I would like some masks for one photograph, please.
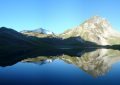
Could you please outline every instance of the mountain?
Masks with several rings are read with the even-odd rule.
[[[63,49],[68,49],[72,50],[77,48],[81,48],[83,49],[88,48],[88,45],[91,48],[96,46],[97,47],[112,48],[117,49],[119,48],[120,40],[120,33],[114,30],[107,20],[98,16],[94,16],[87,20],[83,23],[76,27],[77,28],[70,29],[61,34],[57,35],[56,35],[52,32],[50,32],[44,29],[40,28],[41,29],[32,30],[28,30],[20,32],[18,32],[14,30],[9,28],[3,27],[0,28],[0,54],[4,54],[7,52],[8,54],[24,52],[36,49],[39,49],[39,52],[43,52],[43,54],[46,50],[50,52],[53,51],[62,51],[63,53]],[[106,46],[101,46],[104,45]]]
[[[99,45],[107,45],[120,44],[120,40],[119,42],[120,37],[120,33],[119,33],[113,29],[109,22],[104,18],[103,18],[99,16],[94,16],[84,22],[78,26],[72,29],[70,29],[59,35],[61,38],[66,39],[71,37],[75,37],[73,38],[77,40],[74,42],[78,42],[76,41],[83,43],[85,42],[83,41],[88,41],[93,42]]]
[[[28,36],[25,36],[22,34],[12,29],[4,27],[1,27],[0,30],[0,44],[3,45],[18,45],[22,44],[23,46],[26,45],[24,46],[31,44],[35,44],[33,43],[32,43],[30,39],[28,38],[26,37]],[[28,44],[28,43],[29,43],[30,44]]]
[[[40,29],[30,30],[24,30],[20,32],[23,34],[24,34],[28,36],[34,36],[40,38],[51,37],[52,38],[57,36],[54,34],[54,33],[42,28],[38,28]]]
[[[1,53],[0,57],[3,57],[5,55],[9,55],[13,53],[16,54],[21,54],[19,53],[27,51],[31,50],[32,47],[35,46],[35,43],[30,40],[30,39],[18,32],[12,29],[4,27],[1,27],[0,30],[0,55]]]
[[[3,27],[1,27],[0,30],[0,57],[5,55],[9,55],[13,54],[15,55],[27,52],[32,52],[30,51],[38,50],[39,48],[40,52],[42,47],[42,51],[44,50],[48,50],[54,48],[54,46],[51,46],[51,44],[38,38],[34,36],[28,36],[14,30],[9,28]]]
[[[36,32],[43,34],[41,33],[46,34],[54,34],[54,33],[42,28],[37,29],[31,31]]]
[[[79,45],[83,46],[83,43],[85,47],[85,44],[91,46],[92,44],[92,46],[96,44],[97,45],[111,45],[120,44],[120,40],[119,42],[120,37],[120,33],[119,33],[113,29],[113,28],[110,24],[106,19],[99,16],[94,16],[89,19],[83,22],[83,23],[76,27],[72,29],[70,29],[66,31],[65,32],[58,35],[55,35],[54,33],[47,30],[41,28],[33,30],[25,30],[20,33],[24,34],[28,36],[31,36],[40,38],[49,38],[48,40],[50,41],[46,41],[46,39],[44,40],[47,42],[51,42],[52,40],[52,43],[56,44],[56,42],[58,42],[57,44],[62,44],[58,46],[61,46],[66,47],[64,46],[70,47],[71,44],[72,48],[74,46],[81,46]]]
[[[30,32],[34,32],[44,34],[54,34],[54,33],[42,28],[37,28],[39,29],[31,30],[25,30],[21,31],[21,33]]]

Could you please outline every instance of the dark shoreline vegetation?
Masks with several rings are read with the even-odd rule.
[[[111,49],[120,50],[120,45],[107,45],[103,46],[101,45],[97,45],[96,43],[88,41],[86,41],[83,39],[79,37],[71,37],[66,39],[62,39],[57,37],[48,37],[40,38],[33,36],[28,36],[18,32],[12,29],[9,29],[5,27],[1,27],[0,30],[0,66],[4,66],[11,65],[26,58],[33,58],[39,56],[54,56],[63,55],[77,56],[79,57],[86,52],[90,52],[96,50],[96,49],[100,49],[104,48],[107,49]],[[79,38],[85,43],[83,43],[79,42],[74,39]],[[81,52],[81,54],[77,55],[75,55],[79,52]]]

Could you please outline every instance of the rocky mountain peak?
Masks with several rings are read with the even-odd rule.
[[[89,20],[93,22],[91,23],[97,23],[97,24],[103,21],[105,21],[105,18],[103,18],[99,16],[94,16],[89,19]]]
[[[82,25],[84,27],[82,28],[95,29],[93,28],[102,29],[111,29],[112,27],[106,19],[99,16],[94,16],[92,17],[84,22],[84,23],[80,25],[81,26]]]
[[[78,26],[72,29],[66,31],[60,35],[62,38],[77,37],[79,37],[86,41],[94,42],[101,45],[106,45],[110,43],[113,43],[113,40],[116,44],[117,41],[116,41],[119,36],[120,38],[120,33],[119,33],[113,29],[113,27],[111,25],[106,19],[99,16],[94,16],[90,18]],[[78,41],[78,38],[77,39]]]

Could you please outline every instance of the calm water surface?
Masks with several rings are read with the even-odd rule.
[[[109,50],[101,49],[93,52],[84,53],[81,57],[71,56],[65,55],[50,57],[43,56],[39,56],[35,58],[31,58],[25,59],[16,63],[16,64],[10,66],[0,67],[0,85],[120,85],[120,61],[119,63],[120,57],[120,52],[116,50]]]

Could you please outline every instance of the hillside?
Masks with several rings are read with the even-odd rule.
[[[92,17],[81,24],[75,28],[71,29],[70,29],[59,35],[61,37],[64,39],[66,39],[72,37],[76,37],[76,41],[83,42],[81,39],[82,38],[83,40],[92,42],[96,43],[100,45],[107,45],[120,44],[120,40],[119,42],[120,37],[120,33],[119,33],[113,29],[113,28],[107,20],[101,17],[97,16],[94,16]]]
[[[16,55],[14,54],[18,55],[22,53],[22,54],[24,53],[33,51],[39,49],[41,52],[41,48],[43,50],[48,50],[54,48],[54,46],[52,46],[48,43],[44,41],[43,41],[40,39],[36,37],[28,36],[22,34],[12,29],[4,27],[1,27],[0,30],[0,52],[1,56],[0,54],[1,57],[5,55],[13,55],[11,54]],[[49,49],[46,49],[47,48]]]

